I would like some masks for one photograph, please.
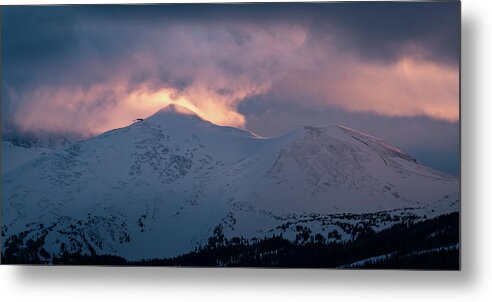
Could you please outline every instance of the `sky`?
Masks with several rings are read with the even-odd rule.
[[[60,6],[13,6],[1,8],[2,18],[1,52],[2,60],[2,129],[59,133],[74,133],[87,137],[130,124],[133,119],[146,117],[168,104],[177,103],[187,107],[214,123],[247,129],[263,137],[278,136],[303,125],[341,124],[379,137],[410,154],[422,163],[453,175],[459,175],[459,97],[460,13],[459,2],[422,2],[247,4]]]

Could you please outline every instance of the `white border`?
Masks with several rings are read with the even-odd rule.
[[[344,301],[491,301],[492,295],[492,222],[491,174],[492,170],[492,101],[490,93],[492,44],[492,32],[491,1],[463,0],[462,8],[462,165],[462,272],[370,271],[299,270],[221,269],[88,267],[52,267],[0,266],[0,300],[5,301],[137,301],[150,299],[164,301],[184,300],[229,301]],[[2,4],[82,3],[82,1],[24,1],[3,0]],[[134,3],[137,1],[119,1],[105,1],[105,3]],[[207,1],[179,1],[184,2],[211,2]],[[98,1],[83,1],[85,3],[95,3]],[[150,0],[143,3],[159,2]]]

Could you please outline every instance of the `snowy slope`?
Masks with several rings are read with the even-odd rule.
[[[2,141],[2,147],[1,170],[2,174],[3,174],[31,160],[35,158],[44,153],[50,152],[52,149],[37,147],[22,147],[13,145],[11,142],[6,141]]]
[[[443,193],[455,191],[457,183],[455,178],[417,164],[411,157],[375,138],[341,126],[326,126],[322,127],[306,127],[280,138],[239,164],[229,171],[229,177],[237,177],[238,184],[236,190],[244,194],[251,194],[251,188],[262,197],[253,199],[272,210],[296,211],[302,201],[304,210],[329,213],[378,211],[404,207],[412,207],[429,204],[442,197]],[[237,175],[233,171],[240,171]]]
[[[132,259],[172,257],[187,252],[204,243],[218,225],[223,226],[226,236],[243,236],[249,239],[282,232],[289,238],[295,238],[296,226],[303,225],[323,234],[336,230],[349,237],[351,226],[371,221],[373,228],[384,228],[404,217],[422,218],[458,210],[459,184],[457,179],[420,165],[408,155],[374,137],[340,126],[304,127],[277,138],[265,139],[243,130],[215,125],[179,106],[169,106],[141,122],[73,144],[65,149],[42,155],[34,160],[5,174],[3,180],[4,238],[17,234],[24,240],[42,238],[45,250],[56,255],[65,252],[112,254]]]

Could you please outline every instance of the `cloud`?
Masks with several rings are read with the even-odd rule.
[[[136,116],[145,116],[174,101],[190,107],[209,120],[222,125],[244,126],[244,117],[236,111],[237,103],[250,96],[260,94],[268,90],[276,72],[283,68],[283,62],[291,57],[294,51],[303,44],[305,31],[295,26],[281,24],[264,30],[259,26],[242,27],[239,23],[224,28],[219,24],[204,28],[194,24],[174,24],[165,28],[149,28],[138,35],[140,44],[120,50],[111,46],[114,51],[107,59],[106,50],[102,53],[97,50],[86,50],[79,56],[80,50],[74,53],[70,64],[39,70],[42,75],[60,80],[39,78],[38,82],[28,86],[6,86],[7,99],[16,106],[10,117],[21,127],[48,130],[63,128],[78,132],[94,133],[126,125]],[[101,41],[100,33],[106,34],[113,29],[114,24],[96,25],[90,33],[80,37],[78,45],[98,45],[93,41]],[[134,32],[135,28],[130,26],[125,32]]]
[[[378,61],[382,63],[392,63],[399,60],[410,49],[417,45],[420,49],[420,55],[427,60],[458,67],[460,52],[460,1],[435,1],[433,2],[410,2],[340,3],[325,11],[320,11],[320,18],[316,19],[316,27],[315,32],[320,32],[315,37],[323,36],[323,32],[334,29],[341,43],[340,47],[345,50],[350,49],[357,53],[357,55],[365,60]]]
[[[147,116],[170,102],[178,102],[192,108],[206,118],[218,124],[245,127],[249,117],[238,110],[242,102],[256,96],[270,95],[285,99],[283,106],[288,106],[288,100],[319,108],[338,108],[351,112],[368,112],[384,116],[427,116],[437,119],[455,121],[459,118],[458,105],[458,68],[453,59],[453,26],[445,35],[444,25],[458,23],[455,16],[457,5],[408,5],[323,5],[270,5],[272,13],[267,13],[263,5],[201,6],[177,6],[31,7],[14,7],[5,9],[3,58],[4,63],[3,118],[23,128],[50,130],[61,128],[89,135],[125,125],[135,118]]]
[[[276,96],[296,96],[299,101],[307,101],[319,105],[325,105],[337,107],[356,112],[369,112],[387,116],[418,116],[423,115],[442,120],[455,121],[459,120],[459,73],[457,69],[449,66],[412,57],[403,57],[391,64],[380,64],[362,61],[358,58],[341,54],[330,56],[334,63],[319,61],[317,70],[305,73],[297,71],[282,79],[274,89],[280,92]]]

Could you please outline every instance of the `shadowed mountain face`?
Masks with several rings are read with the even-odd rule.
[[[144,120],[39,156],[6,173],[3,178],[3,250],[15,240],[17,244],[31,240],[36,243],[42,258],[48,261],[54,256],[66,253],[116,255],[131,260],[172,257],[189,252],[206,242],[218,227],[229,237],[242,237],[249,240],[282,233],[285,238],[294,240],[301,226],[322,234],[337,232],[332,240],[345,240],[356,234],[359,226],[370,222],[371,229],[380,230],[406,219],[421,220],[459,210],[459,181],[455,178],[418,164],[411,156],[375,137],[338,125],[314,127],[306,126],[275,138],[262,138],[244,130],[214,125],[186,109],[173,104]]]

